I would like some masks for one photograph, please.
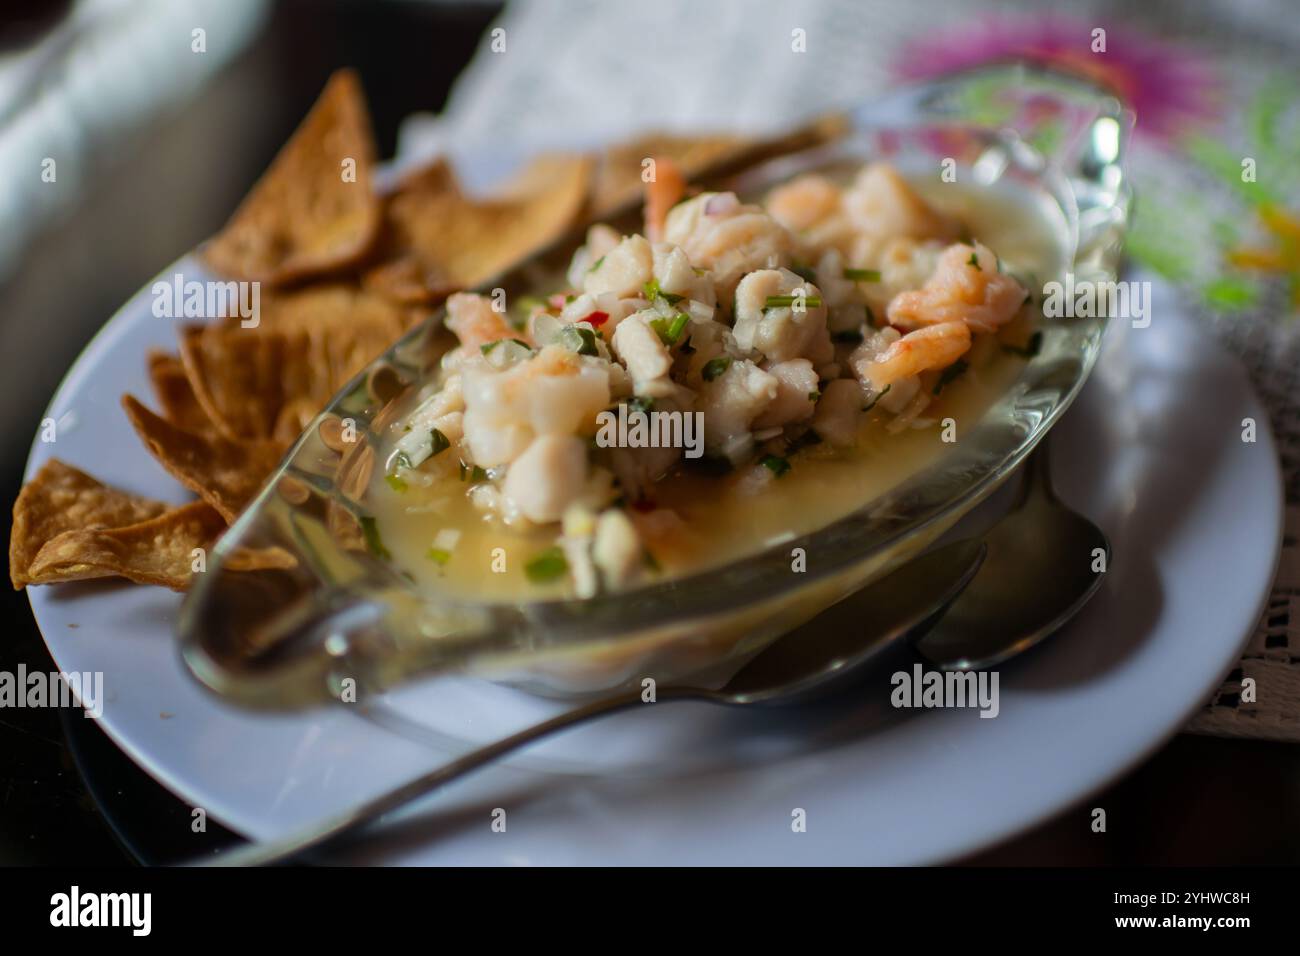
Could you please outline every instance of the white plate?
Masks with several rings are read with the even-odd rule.
[[[1002,670],[1000,716],[981,720],[974,711],[898,712],[888,708],[888,667],[861,689],[860,697],[800,710],[745,712],[688,703],[642,708],[568,733],[455,785],[355,858],[407,863],[673,864],[736,863],[905,864],[947,860],[1022,831],[1098,789],[1152,752],[1205,701],[1231,666],[1263,607],[1279,547],[1283,494],[1267,418],[1239,368],[1178,314],[1171,292],[1157,285],[1150,328],[1113,327],[1095,375],[1053,439],[1054,467],[1061,496],[1103,525],[1113,545],[1113,562],[1099,595],[1065,632]],[[205,693],[183,670],[169,635],[178,597],[160,589],[94,584],[28,589],[49,648],[62,669],[105,672],[104,728],[135,760],[181,797],[246,836],[270,839],[445,761],[447,754],[552,713],[560,705],[476,681],[447,679],[406,686],[390,704],[431,729],[423,744],[379,728],[344,704],[305,715],[268,715],[240,711]],[[172,323],[151,317],[147,289],[120,312],[79,359],[50,406],[61,425],[57,444],[34,446],[29,474],[53,453],[131,490],[181,501],[181,492],[140,447],[117,403],[123,390],[145,397],[144,354],[149,345],[173,347]],[[1245,417],[1259,423],[1255,444],[1240,440]],[[791,832],[794,809],[806,811],[807,833]],[[494,808],[506,810],[506,832],[491,828]]]

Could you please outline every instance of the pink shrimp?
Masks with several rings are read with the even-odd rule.
[[[668,156],[653,157],[654,167],[654,177],[645,184],[645,234],[652,243],[662,240],[665,221],[669,210],[679,202],[685,193],[686,183],[681,171],[675,162]]]
[[[446,325],[457,337],[462,345],[472,349],[491,342],[509,338],[528,339],[525,334],[511,327],[505,320],[504,314],[496,311],[490,300],[481,295],[470,293],[455,293],[448,298],[446,304],[447,314]]]
[[[945,368],[962,356],[971,347],[971,330],[964,322],[957,321],[930,325],[906,335],[891,344],[875,359],[861,363],[861,368],[854,368],[877,392],[897,381],[929,370]]]
[[[965,322],[974,332],[991,332],[1014,317],[1025,303],[1026,291],[1014,277],[999,271],[997,258],[991,250],[977,242],[974,246],[959,243],[948,247],[941,255],[933,273],[919,290],[901,292],[890,301],[887,310],[889,322],[907,327],[934,325],[957,321]]]

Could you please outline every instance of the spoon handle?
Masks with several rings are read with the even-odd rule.
[[[1020,498],[1022,503],[1032,498],[1040,497],[1052,503],[1057,501],[1051,478],[1050,461],[1051,454],[1049,445],[1050,430],[1033,450],[1024,466],[1024,476]]]
[[[191,862],[187,865],[212,866],[256,866],[284,862],[303,851],[320,845],[357,830],[376,819],[514,750],[558,731],[597,717],[642,703],[641,691],[637,689],[588,703],[467,753],[385,793],[284,838],[261,843],[254,843]],[[684,699],[690,695],[686,693],[667,693],[659,691],[659,700]]]

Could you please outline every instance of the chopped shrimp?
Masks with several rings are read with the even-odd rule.
[[[462,374],[465,407],[463,426],[472,461],[486,468],[511,462],[522,453],[538,434],[579,433],[594,423],[595,415],[610,404],[610,377],[607,363],[595,358],[583,357],[558,346],[548,346],[528,361],[521,362],[505,370],[497,370],[481,360],[466,368]]]
[[[776,268],[789,263],[793,242],[785,228],[757,206],[740,204],[733,193],[706,193],[673,207],[667,218],[664,233],[665,240],[681,247],[693,265],[710,271],[718,302],[728,302],[742,276],[754,270]]]
[[[798,275],[787,270],[765,269],[749,273],[738,284],[735,297],[735,323],[733,331],[737,345],[744,350],[759,350],[769,361],[780,362],[804,356],[818,362],[828,361],[834,355],[827,326],[827,310],[818,288]],[[790,306],[767,306],[771,297],[790,297],[795,300]],[[803,293],[801,308],[798,297],[799,291]]]
[[[494,310],[489,299],[481,295],[470,293],[455,293],[448,298],[446,305],[447,314],[446,325],[457,337],[462,345],[471,349],[492,342],[508,338],[524,338],[522,334],[507,323],[503,314]]]
[[[584,291],[594,295],[611,292],[621,298],[640,295],[645,284],[653,276],[653,253],[650,243],[642,236],[634,235],[625,238],[594,265],[584,278]]]
[[[767,210],[775,220],[791,231],[803,231],[809,229],[833,215],[839,210],[842,190],[827,178],[814,174],[806,174],[772,190],[766,202]]]
[[[597,262],[619,244],[622,238],[619,233],[607,224],[598,223],[591,226],[587,232],[585,244],[575,251],[566,276],[569,286],[575,289],[582,288],[586,275]]]
[[[812,417],[818,397],[818,377],[811,362],[806,359],[795,359],[771,365],[767,370],[777,381],[777,393],[772,402],[752,424],[755,429],[778,427]]]
[[[752,450],[751,424],[777,397],[779,386],[777,378],[747,360],[733,361],[720,376],[703,384],[696,407],[703,415],[705,448],[707,453],[736,461],[741,460]]]
[[[858,176],[853,184],[844,194],[844,205],[854,224],[864,232],[886,236],[905,236],[918,239],[951,239],[960,234],[960,224],[955,220],[938,212],[925,202],[891,165],[879,162],[870,164]]]
[[[614,333],[612,341],[614,352],[627,368],[635,384],[659,378],[668,374],[672,366],[672,357],[660,337],[649,324],[651,320],[659,318],[658,313],[651,310],[635,314],[619,324]]]
[[[944,248],[942,243],[934,241],[920,241],[906,237],[898,237],[875,243],[874,255],[849,260],[850,264],[879,269],[881,276],[880,282],[861,283],[861,291],[875,314],[884,319],[890,302],[900,293],[919,289],[934,272]]]
[[[874,390],[880,391],[897,381],[928,370],[945,368],[953,363],[969,349],[972,341],[970,328],[963,322],[947,322],[925,327],[903,336],[885,349],[876,359],[865,363],[860,369],[855,367]]]
[[[645,220],[646,236],[652,243],[662,240],[665,220],[670,209],[680,201],[685,192],[685,180],[676,163],[667,156],[653,157],[654,167],[654,178],[647,182],[644,214]]]
[[[850,379],[838,379],[828,383],[816,406],[811,426],[819,437],[838,448],[851,446],[855,440],[864,397],[861,385]]]
[[[562,517],[566,508],[582,494],[587,470],[586,444],[579,438],[570,435],[548,434],[537,437],[511,465],[505,479],[502,490],[510,505],[530,521],[537,523],[557,521]]]
[[[708,277],[697,272],[683,250],[671,244],[664,242],[655,244],[653,250],[653,273],[661,292],[677,295],[711,308],[717,304],[714,286]]]
[[[998,260],[992,251],[977,242],[974,246],[959,243],[948,247],[940,257],[934,272],[919,290],[900,293],[889,303],[887,315],[891,323],[907,326],[924,326],[962,321],[976,332],[991,332],[1014,317],[1025,303],[1026,291],[1015,278],[998,270]]]

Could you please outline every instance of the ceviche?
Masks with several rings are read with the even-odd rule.
[[[699,569],[812,530],[880,494],[940,452],[999,395],[1040,340],[1031,277],[1051,274],[1058,252],[1048,227],[1004,194],[969,186],[931,185],[929,196],[885,162],[875,162],[843,178],[806,173],[750,204],[728,191],[687,196],[680,176],[663,163],[647,191],[643,234],[623,235],[606,224],[593,225],[566,272],[537,298],[506,303],[503,295],[457,293],[446,302],[446,326],[460,342],[390,427],[370,494],[372,543],[413,575],[490,596],[593,595]]]

